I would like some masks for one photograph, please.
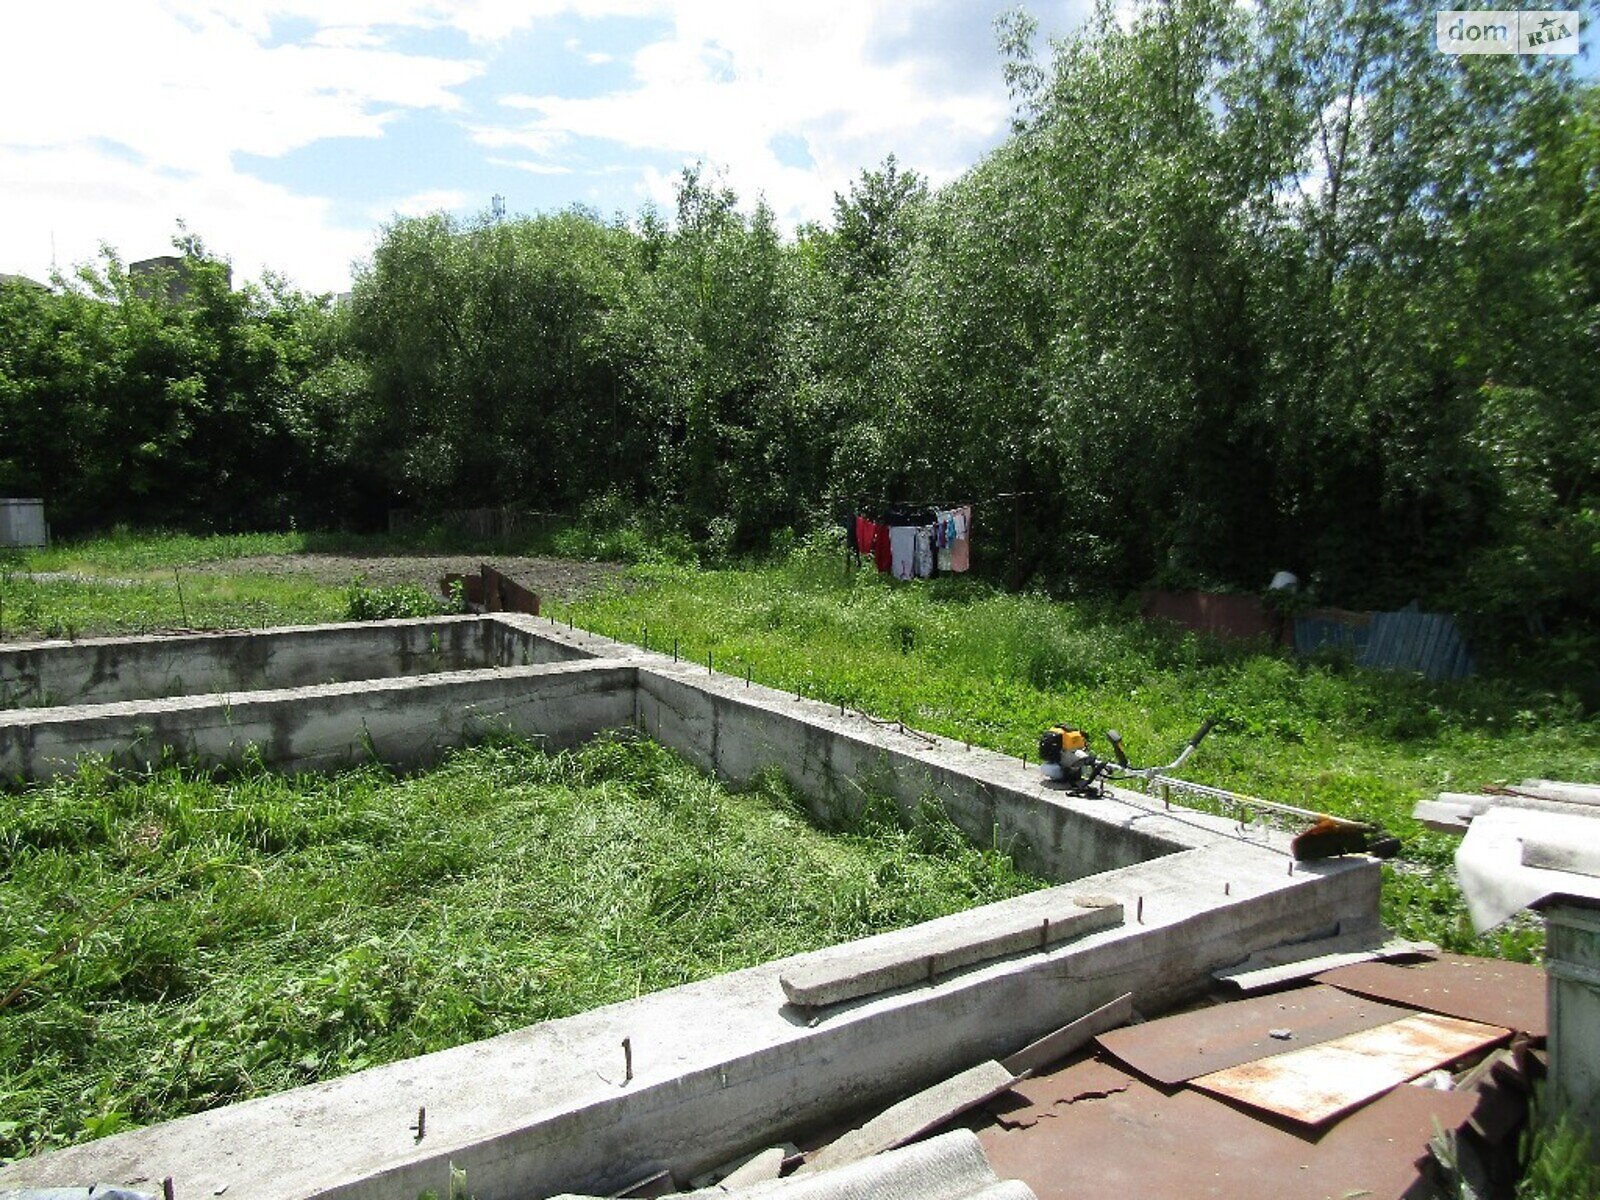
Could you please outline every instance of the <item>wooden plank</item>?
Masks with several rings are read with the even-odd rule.
[[[1319,1125],[1370,1100],[1415,1077],[1510,1037],[1510,1030],[1430,1013],[1422,1013],[1313,1046],[1237,1066],[1190,1080],[1192,1087],[1308,1125]]]
[[[1414,806],[1411,816],[1432,831],[1461,835],[1468,830],[1473,815],[1471,806],[1451,803],[1440,800],[1429,801],[1423,800]]]
[[[757,1153],[729,1172],[721,1179],[719,1185],[726,1190],[732,1190],[779,1178],[783,1162],[789,1153],[785,1146],[774,1146]]]
[[[1522,851],[1522,866],[1600,877],[1600,844],[1578,845],[1559,843],[1550,840],[1529,838],[1524,840]]]
[[[1133,1017],[1132,993],[1126,993],[1023,1048],[1000,1063],[1015,1076],[1030,1071],[1037,1071],[1069,1055],[1099,1034],[1127,1023]]]
[[[1016,1079],[999,1063],[991,1060],[980,1064],[898,1103],[856,1130],[851,1131],[817,1152],[800,1170],[808,1173],[836,1168],[906,1144],[968,1110],[992,1099],[1009,1089]]]

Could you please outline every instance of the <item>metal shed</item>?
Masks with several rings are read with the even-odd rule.
[[[48,544],[49,532],[45,517],[43,500],[36,498],[0,498],[0,547],[42,547]]]

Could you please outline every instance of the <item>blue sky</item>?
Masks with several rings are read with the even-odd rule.
[[[10,4],[0,16],[0,114],[0,271],[46,277],[50,267],[91,259],[102,241],[130,260],[166,252],[179,219],[234,262],[236,280],[273,268],[304,288],[339,292],[387,219],[439,209],[471,216],[502,194],[509,212],[530,213],[584,204],[606,215],[672,207],[673,180],[684,165],[704,159],[749,203],[763,195],[785,226],[828,217],[834,194],[891,152],[939,185],[963,171],[1004,136],[1010,116],[991,24],[1014,0],[809,0],[806,4],[716,0],[68,0],[55,4]],[[1046,36],[1067,32],[1087,15],[1090,0],[1029,3]]]

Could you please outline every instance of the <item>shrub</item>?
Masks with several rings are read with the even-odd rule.
[[[358,579],[347,592],[346,619],[353,621],[369,621],[436,616],[446,611],[444,605],[417,584],[406,584],[384,587],[368,586]]]

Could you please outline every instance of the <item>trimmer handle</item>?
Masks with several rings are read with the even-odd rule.
[[[1218,722],[1219,718],[1211,717],[1206,719],[1199,729],[1190,740],[1190,746],[1197,748]]]
[[[1129,760],[1125,753],[1120,732],[1114,729],[1107,729],[1106,736],[1120,765],[1125,768],[1130,766]]]

